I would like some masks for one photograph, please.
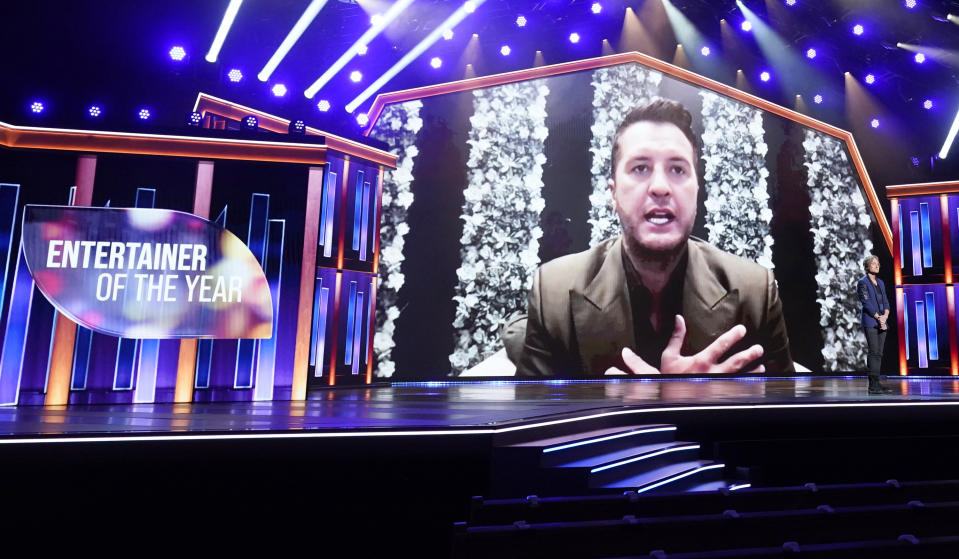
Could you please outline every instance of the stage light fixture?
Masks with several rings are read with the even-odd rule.
[[[149,109],[145,108],[141,108],[138,112],[137,115],[139,119],[145,121],[150,119],[151,117],[151,113]]]
[[[256,131],[258,127],[258,120],[256,116],[250,115],[246,115],[241,121],[241,125],[243,130],[250,131]]]
[[[914,57],[915,62],[921,64],[925,62],[926,58],[924,54],[920,52],[921,53],[916,53]]]
[[[102,108],[96,105],[93,105],[88,108],[88,113],[91,118],[98,118],[102,113]]]
[[[518,15],[515,21],[515,24],[519,27],[525,27],[527,24],[527,19],[522,15]]]
[[[852,30],[853,34],[859,36],[863,35],[864,31],[864,27],[860,24],[857,24],[853,26]]]
[[[579,34],[575,32],[574,32],[570,34],[568,38],[571,43],[576,44],[580,41],[580,37],[581,38]]]
[[[823,103],[823,96],[820,94],[816,94],[813,98],[814,103],[819,104]]]
[[[510,55],[511,51],[511,48],[507,45],[503,45],[500,49],[500,53],[502,56],[506,56]]]
[[[368,52],[368,46],[366,45],[361,45],[357,47],[357,55],[366,55]]]
[[[435,69],[439,69],[442,65],[442,60],[438,57],[433,57],[430,61],[430,66]]]
[[[189,127],[200,127],[203,117],[201,113],[194,111],[186,114],[186,125]]]
[[[212,44],[205,58],[209,62],[216,62],[220,51],[227,35],[234,21],[238,11],[242,3],[242,0],[230,0]]]
[[[871,85],[875,83],[876,79],[876,77],[871,73],[870,73],[866,75],[864,79],[865,83]]]
[[[384,21],[384,16],[381,14],[373,14],[370,18],[370,24],[374,26],[382,25]]]
[[[173,61],[182,61],[186,58],[186,53],[185,49],[181,46],[175,46],[170,49],[168,54]]]
[[[366,47],[382,32],[384,28],[412,4],[415,0],[398,0],[384,13],[381,25],[374,25],[367,29],[359,39],[343,54],[312,84],[304,92],[305,97],[312,99],[320,89],[324,86],[357,55],[361,47]]]
[[[923,103],[923,108],[929,110],[933,108],[933,101],[929,99],[926,99]]]
[[[591,12],[594,14],[598,14],[602,12],[602,5],[598,2],[594,2],[591,6]]]
[[[359,71],[354,71],[352,72],[351,72],[349,77],[352,82],[357,83],[361,81],[362,79],[362,73]]]
[[[476,3],[471,0],[467,0],[463,5],[464,10],[469,14],[474,13],[477,7]]]
[[[35,114],[40,114],[45,110],[45,106],[43,102],[39,101],[33,101],[30,106],[31,112]]]
[[[290,121],[288,128],[288,134],[293,135],[306,135],[306,126],[303,120],[298,119]]]
[[[880,122],[878,118],[873,118],[870,122],[870,126],[875,129],[879,127],[880,126]]]
[[[359,125],[365,127],[369,122],[368,114],[362,113],[358,115],[357,114],[356,120]]]
[[[797,2],[795,1],[797,0],[785,0],[785,4],[788,6],[795,6]]]
[[[711,53],[711,49],[707,46],[703,46],[700,51],[703,57],[704,56],[709,56]]]
[[[939,159],[945,159],[947,156],[952,144],[954,141],[956,136],[959,131],[959,112],[957,112],[956,116],[948,133],[944,143],[938,155]]]
[[[281,83],[277,83],[270,89],[274,96],[278,97],[282,97],[286,95],[287,89],[285,85]]]
[[[744,20],[741,24],[740,26],[743,32],[748,32],[752,30],[752,24],[749,20]]]
[[[916,0],[905,0],[905,4],[904,2],[906,8],[911,9],[916,8],[917,4]]]
[[[278,66],[327,2],[327,0],[312,0],[284,39],[265,65],[257,75],[258,79],[262,82],[266,82]]]
[[[761,81],[766,82],[767,82],[771,79],[771,75],[769,71],[765,71],[761,72],[760,77]]]
[[[331,107],[331,105],[329,101],[325,99],[318,101],[317,108],[322,112],[328,112]]]
[[[241,70],[234,68],[229,71],[227,75],[229,80],[233,83],[239,83],[243,78],[243,74]]]
[[[451,40],[454,36],[454,32],[450,29],[448,29],[443,32],[442,36],[444,40]]]
[[[806,57],[810,59],[815,59],[817,55],[817,51],[813,48],[809,48],[806,52]]]

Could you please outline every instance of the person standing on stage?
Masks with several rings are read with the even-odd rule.
[[[878,256],[870,255],[863,260],[863,265],[866,275],[857,281],[857,293],[862,305],[861,322],[868,344],[868,394],[880,394],[893,392],[890,388],[883,386],[880,381],[880,371],[884,345],[888,329],[887,322],[890,311],[890,307],[883,280],[877,276],[880,268]]]

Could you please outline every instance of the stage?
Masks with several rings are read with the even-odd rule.
[[[0,442],[5,443],[107,438],[204,437],[308,437],[471,435],[497,435],[558,424],[586,424],[601,418],[618,417],[639,421],[643,415],[659,420],[717,411],[763,412],[791,410],[812,418],[824,411],[872,409],[904,412],[931,405],[951,415],[952,406],[959,406],[959,377],[890,377],[886,381],[893,394],[867,396],[865,376],[813,377],[682,378],[657,378],[574,381],[489,381],[398,383],[391,385],[314,390],[304,402],[231,402],[217,403],[39,406],[0,407]]]

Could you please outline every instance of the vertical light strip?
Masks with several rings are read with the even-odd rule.
[[[248,236],[247,245],[262,268],[266,257],[269,215],[269,208],[270,194],[254,193],[251,197],[251,204],[248,225]],[[241,389],[253,388],[254,373],[259,345],[258,340],[244,339],[238,341],[234,380],[234,388]]]
[[[922,251],[923,267],[928,268],[932,267],[932,259],[931,230],[929,208],[929,203],[924,202],[920,204],[920,219],[921,231]]]
[[[358,54],[361,49],[366,46],[377,36],[403,11],[415,0],[399,0],[386,12],[382,16],[378,22],[372,26],[311,85],[303,92],[306,97],[312,99],[319,90],[351,60]]]
[[[946,159],[951,146],[959,132],[959,110],[957,113],[946,139],[938,155],[940,159]]]
[[[917,276],[921,276],[923,272],[922,267],[920,231],[919,215],[917,211],[910,211],[910,218],[911,249],[912,261],[913,275]]]
[[[361,261],[367,261],[368,232],[370,219],[371,184],[368,180],[363,183],[363,191],[362,212],[361,225],[359,257]]]
[[[6,327],[3,333],[3,346],[0,355],[0,404],[16,404],[18,400],[25,351],[34,291],[34,283],[26,263],[21,244],[16,265]]]
[[[141,341],[138,364],[138,371],[133,400],[134,403],[153,403],[155,400],[155,394],[159,352],[159,340],[153,339]]]
[[[205,58],[209,62],[216,62],[220,51],[242,3],[242,0],[231,0],[227,8],[213,42]]]
[[[323,212],[324,220],[321,224],[321,227],[324,250],[324,257],[331,258],[333,246],[333,231],[335,212],[335,191],[337,183],[337,174],[332,171],[328,173],[328,179],[325,186],[323,206]]]
[[[352,239],[352,250],[358,251],[360,246],[360,231],[362,216],[362,188],[365,172],[361,170],[356,173],[354,192],[354,209]]]
[[[903,221],[901,218],[899,221],[899,237],[900,259],[900,264],[899,262],[900,269],[904,269],[905,267],[904,239],[903,232]],[[959,208],[956,210],[959,211]]]
[[[351,375],[357,375],[359,371],[360,357],[360,344],[362,337],[362,327],[364,320],[365,311],[364,300],[364,292],[360,291],[357,295],[355,314],[354,330],[352,336],[352,351],[353,359],[351,371]]]
[[[903,321],[904,329],[905,344],[906,352],[905,350],[906,360],[910,359],[910,342],[909,331],[910,331],[908,315],[908,307],[909,309],[907,293],[904,290],[903,297],[907,303],[902,305],[903,313]]]
[[[380,89],[390,80],[430,47],[448,30],[452,29],[470,14],[476,10],[485,0],[468,0],[450,16],[431,32],[428,36],[415,46],[395,64],[375,81],[356,98],[346,106],[347,112],[352,113],[361,104]]]
[[[929,356],[931,360],[939,360],[938,347],[938,341],[936,316],[935,297],[934,292],[925,292],[926,319],[928,336]]]
[[[267,81],[273,72],[299,38],[325,5],[328,0],[313,0],[306,9],[264,67],[257,75],[258,79],[263,82]]]
[[[285,237],[285,220],[272,218],[269,222],[269,248],[264,270],[270,289],[273,308],[272,338],[259,340],[259,348],[254,387],[253,401],[268,401],[273,399],[275,375],[275,367],[280,309],[280,300],[283,266],[282,256],[284,251]]]
[[[319,313],[320,299],[323,287],[323,279],[321,275],[316,278],[313,310],[313,314],[311,332],[311,340],[318,340]],[[317,343],[311,343],[309,361],[310,366],[316,366]]]
[[[196,369],[195,382],[195,388],[205,389],[209,388],[211,380],[212,362],[215,341],[211,339],[198,340]],[[225,205],[214,222],[225,229],[226,225],[228,206]]]
[[[314,377],[321,377],[323,373],[323,361],[325,354],[326,330],[327,325],[328,309],[329,288],[323,286],[320,290],[319,317],[319,322],[315,340],[317,358],[314,373]]]
[[[345,351],[344,362],[345,365],[351,365],[353,358],[353,342],[355,315],[355,309],[357,293],[357,281],[351,281],[350,286],[349,297],[347,305],[347,313],[346,336],[344,347]]]
[[[916,312],[917,338],[917,348],[918,364],[919,368],[928,368],[927,342],[925,328],[925,313],[923,301],[915,301]]]

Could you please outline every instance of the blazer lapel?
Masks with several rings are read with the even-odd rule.
[[[688,355],[696,353],[704,349],[723,333],[737,324],[736,315],[739,303],[739,290],[727,290],[709,265],[698,243],[692,241],[687,243],[689,252],[682,303],[683,314],[687,328],[687,334],[682,353]]]
[[[624,367],[620,353],[623,347],[635,348],[635,338],[625,274],[622,263],[622,239],[615,242],[608,252],[597,274],[581,293],[574,290],[570,290],[570,302],[575,332],[583,367],[589,376],[602,375],[609,366]]]

